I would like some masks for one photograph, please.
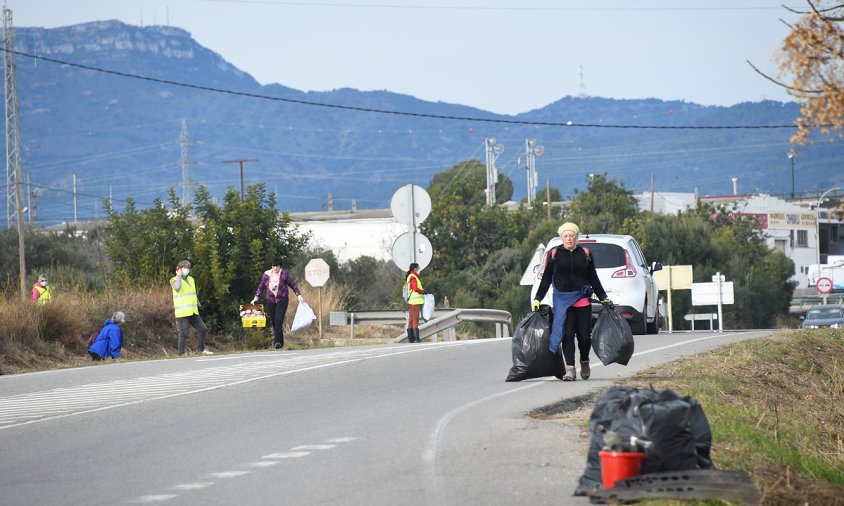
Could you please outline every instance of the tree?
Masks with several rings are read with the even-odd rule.
[[[635,217],[638,213],[638,206],[630,191],[625,188],[623,181],[619,181],[615,178],[608,179],[606,174],[587,176],[587,191],[574,190],[575,194],[569,214],[570,218],[578,224],[582,234],[589,233],[618,233],[627,219]]]
[[[795,144],[805,144],[812,128],[819,128],[823,134],[837,132],[839,136],[844,134],[844,53],[844,32],[840,23],[844,20],[844,3],[806,0],[811,10],[800,18],[784,41],[782,48],[777,57],[780,76],[788,74],[792,76],[791,84],[786,86],[789,92],[801,105],[801,116],[796,122],[798,129],[790,141]],[[824,4],[832,4],[825,9]]]

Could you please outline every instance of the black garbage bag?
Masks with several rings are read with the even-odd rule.
[[[670,390],[659,392],[652,389],[640,389],[632,387],[621,386],[610,388],[597,400],[590,419],[589,427],[591,438],[586,467],[574,495],[587,495],[590,490],[600,489],[602,485],[601,464],[598,453],[604,447],[604,433],[600,430],[602,426],[615,433],[621,441],[629,443],[631,436],[635,436],[642,446],[647,445],[642,470],[643,474],[672,471],[715,468],[710,460],[711,430],[702,408],[696,400],[687,397],[681,398]]]
[[[553,353],[549,351],[550,331],[553,315],[551,308],[546,305],[542,305],[539,310],[532,312],[517,325],[512,341],[512,366],[507,377],[506,382],[512,382],[527,379],[548,376],[555,376],[561,379],[565,373],[564,361],[561,353]]]
[[[604,366],[614,363],[627,365],[634,352],[634,341],[630,325],[615,310],[604,306],[600,311],[592,332],[592,348]]]

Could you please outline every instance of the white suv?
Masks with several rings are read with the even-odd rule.
[[[588,250],[594,261],[598,276],[608,296],[614,303],[616,311],[628,321],[634,334],[658,334],[659,303],[658,288],[651,273],[662,269],[662,265],[659,261],[649,265],[636,240],[629,235],[589,234],[578,237],[578,245]],[[543,251],[539,265],[533,265],[533,270],[536,274],[531,292],[531,301],[535,298],[545,266],[545,255]],[[549,240],[544,251],[557,247],[563,242],[558,236]],[[552,297],[553,289],[549,289],[541,304],[553,305]],[[592,302],[593,319],[601,309],[601,304]]]

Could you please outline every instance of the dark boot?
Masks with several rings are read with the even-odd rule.
[[[413,329],[409,328],[406,329],[407,333],[407,340],[409,343],[413,343],[414,342],[414,338]]]
[[[418,328],[414,328],[416,329],[413,329],[415,341],[413,342],[417,343],[421,343],[420,334],[420,332]]]

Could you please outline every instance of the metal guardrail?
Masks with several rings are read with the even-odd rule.
[[[819,295],[808,295],[806,296],[796,296],[792,298],[789,309],[789,312],[794,313],[804,313],[814,305],[823,304],[823,296]],[[827,295],[827,304],[842,304],[844,301],[844,294],[836,292]]]
[[[488,322],[496,324],[496,337],[508,337],[512,335],[513,326],[511,314],[507,311],[491,309],[436,309],[431,320],[419,326],[421,340],[433,336],[432,341],[436,341],[436,334],[442,332],[446,333],[446,340],[453,340],[453,327],[462,321]],[[350,338],[354,338],[354,329],[357,324],[407,325],[407,311],[395,311],[365,310],[363,311],[330,311],[330,326],[350,325]],[[391,342],[401,342],[407,340],[407,334],[403,333]]]

